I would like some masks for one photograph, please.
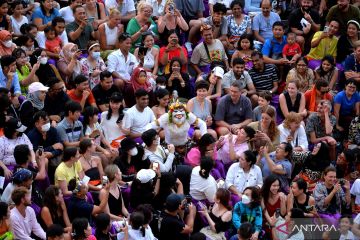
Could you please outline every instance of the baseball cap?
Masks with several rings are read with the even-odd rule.
[[[33,82],[33,83],[29,85],[28,89],[28,93],[33,93],[37,91],[48,91],[49,87],[44,86],[42,83],[38,82]]]
[[[18,132],[24,133],[27,128],[27,127],[22,124],[18,119],[11,117],[6,123],[6,127],[11,128],[9,129],[14,129]]]
[[[213,74],[218,77],[223,78],[224,74],[224,71],[222,67],[216,66],[218,67],[214,67],[212,71]]]
[[[156,175],[155,171],[154,171],[151,169],[142,169],[137,173],[136,178],[142,183],[146,183],[153,179]]]
[[[180,195],[173,193],[166,198],[166,209],[171,212],[177,210],[182,203],[182,199]]]

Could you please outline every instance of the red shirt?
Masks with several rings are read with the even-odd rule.
[[[186,59],[188,57],[187,50],[182,45],[181,50],[178,47],[167,52],[165,52],[166,46],[163,47],[161,47],[159,53],[159,64],[161,64],[160,61],[164,54],[168,54],[168,63],[165,67],[165,74],[166,74],[170,73],[169,69],[170,65],[170,62],[172,58],[176,57],[180,58],[181,52],[181,51],[185,54],[184,55]],[[186,65],[183,65],[181,71],[185,73],[186,71]]]
[[[75,91],[75,89],[71,89],[73,90],[68,90],[67,93],[70,99],[73,101],[80,103],[82,99],[82,96],[76,96]],[[94,97],[91,91],[89,90],[90,91],[90,95],[88,97],[86,101],[86,104],[84,105],[92,105],[96,104],[95,98]]]
[[[291,45],[287,44],[284,46],[283,51],[283,55],[287,56],[291,56],[291,57],[297,54],[301,54],[302,52],[300,47],[298,43],[295,43]]]
[[[60,53],[62,41],[61,41],[60,37],[57,37],[52,40],[46,40],[45,45],[46,50],[47,50],[53,53]]]

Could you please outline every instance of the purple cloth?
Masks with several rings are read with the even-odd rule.
[[[234,205],[240,201],[240,197],[238,195],[231,193],[231,201],[230,199],[232,206],[236,206]]]
[[[336,230],[338,228],[339,220],[341,216],[341,214],[340,213],[332,214],[318,213],[318,214],[322,220],[323,222],[323,224],[327,224],[331,226],[335,226]]]
[[[134,139],[133,140],[140,145],[144,142],[142,141],[141,137],[138,137]]]

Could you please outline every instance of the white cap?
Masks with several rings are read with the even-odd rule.
[[[218,77],[223,78],[224,74],[224,71],[222,67],[216,66],[218,67],[214,67],[212,71],[213,74]]]
[[[156,175],[155,171],[154,171],[151,169],[142,169],[137,173],[136,178],[142,183],[146,183],[153,179]]]
[[[38,82],[33,82],[35,83],[31,83],[28,88],[28,92],[31,93],[33,93],[37,91],[48,91],[49,87],[44,86],[42,83]]]

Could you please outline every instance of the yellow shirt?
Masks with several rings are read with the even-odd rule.
[[[338,38],[335,36],[331,37],[333,38],[326,38],[322,39],[317,47],[311,49],[308,55],[309,58],[311,59],[320,60],[326,55],[330,55],[334,57],[335,59],[337,52],[337,46]],[[322,31],[319,31],[315,33],[312,39],[312,43],[313,42],[319,38],[321,37]]]
[[[73,166],[69,168],[69,167],[65,166],[67,165],[63,162],[62,161],[56,169],[55,174],[55,185],[59,186],[58,185],[58,182],[61,181],[66,180],[66,181],[68,184],[71,179],[76,178],[78,183],[79,179],[79,174],[82,170],[82,167],[80,162],[78,161],[76,162],[75,162]]]

